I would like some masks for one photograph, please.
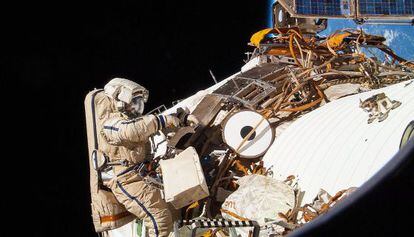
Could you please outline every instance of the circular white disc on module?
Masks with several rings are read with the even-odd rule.
[[[240,157],[247,158],[255,158],[259,156],[263,155],[273,142],[274,134],[272,129],[271,129],[269,121],[260,114],[256,112],[252,111],[244,110],[245,111],[240,111],[230,116],[230,117],[225,123],[223,130],[223,139],[226,144],[235,151]],[[246,141],[242,145],[243,139],[255,128],[255,130]]]

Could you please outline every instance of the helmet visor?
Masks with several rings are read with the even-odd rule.
[[[141,116],[143,114],[144,108],[144,98],[141,96],[137,96],[132,99],[130,104],[129,105],[129,110],[128,112],[132,114],[134,116]]]

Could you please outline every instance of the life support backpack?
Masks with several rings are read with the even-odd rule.
[[[134,220],[136,217],[128,212],[123,205],[119,203],[111,191],[103,185],[102,171],[100,170],[101,164],[100,166],[101,160],[106,156],[99,149],[99,141],[98,134],[101,128],[98,122],[98,110],[99,112],[99,116],[103,116],[106,113],[110,113],[110,110],[103,108],[98,108],[97,97],[105,96],[103,89],[95,89],[87,94],[84,101],[86,120],[89,159],[90,181],[91,202],[93,223],[96,232],[102,232],[118,228]]]

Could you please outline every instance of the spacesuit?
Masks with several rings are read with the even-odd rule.
[[[134,82],[125,79],[115,78],[105,85],[104,92],[97,100],[98,108],[105,111],[98,111],[98,126],[101,128],[98,139],[101,145],[100,149],[108,158],[110,163],[120,163],[112,167],[116,176],[105,185],[111,189],[117,200],[125,206],[127,210],[138,218],[143,219],[150,236],[168,236],[172,227],[172,217],[170,212],[158,189],[144,182],[142,176],[139,175],[136,168],[144,161],[150,159],[150,148],[149,137],[158,131],[164,128],[173,128],[179,126],[180,120],[176,116],[170,115],[146,115],[142,116],[144,105],[148,98],[148,92],[145,88]]]

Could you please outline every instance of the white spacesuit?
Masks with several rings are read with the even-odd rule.
[[[111,189],[117,200],[124,205],[127,210],[138,218],[144,220],[145,225],[149,231],[149,236],[168,236],[172,227],[172,217],[170,212],[158,189],[144,182],[142,176],[139,175],[136,169],[142,162],[148,158],[150,152],[149,137],[161,129],[177,127],[180,123],[180,119],[173,115],[146,115],[142,116],[144,105],[148,98],[148,91],[143,87],[136,83],[129,80],[118,78],[114,78],[104,87],[104,93],[98,94],[96,98],[97,110],[97,125],[100,130],[98,140],[100,144],[100,149],[109,159],[109,163],[118,163],[123,165],[114,165],[113,170],[115,174],[115,178],[106,183],[106,186]]]

